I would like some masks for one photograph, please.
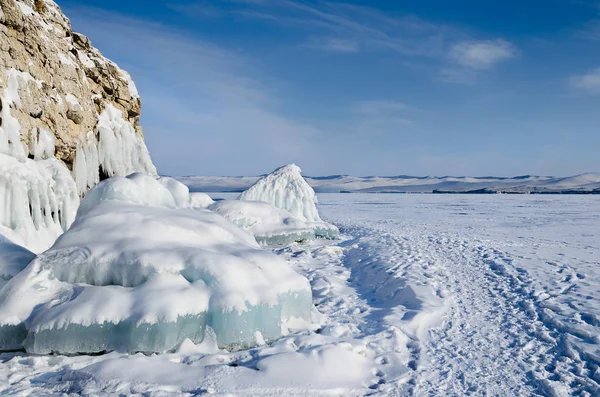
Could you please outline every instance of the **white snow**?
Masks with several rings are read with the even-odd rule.
[[[268,175],[258,180],[255,184],[245,191],[239,196],[239,200],[262,201],[270,203],[276,207],[287,211],[298,219],[313,222],[320,222],[322,221],[318,213],[317,206],[317,198],[314,191],[307,183],[301,175],[301,169],[293,163],[279,168]]]
[[[75,96],[73,94],[69,93],[67,93],[65,98],[66,98],[67,103],[71,106],[68,106],[73,109],[80,110],[84,109],[82,107]]]
[[[192,208],[195,208],[202,209],[207,207],[214,203],[214,201],[208,194],[199,192],[191,192],[189,193],[190,199],[190,204]]]
[[[175,206],[181,208],[187,208],[191,206],[191,199],[188,187],[180,182],[172,178],[168,177],[160,177],[156,180],[169,191],[173,198]]]
[[[123,118],[122,112],[111,104],[106,104],[105,108],[98,118],[97,132],[99,141],[98,146],[99,164],[110,177],[115,175],[122,176],[128,175],[134,172],[141,172],[156,175],[156,169],[153,164],[143,139],[135,130],[131,124]]]
[[[220,200],[209,206],[208,209],[221,215],[234,224],[252,234],[260,244],[271,245],[280,245],[310,240],[315,239],[315,233],[313,227],[308,223],[300,220],[294,217],[288,212],[275,207],[269,203],[258,201],[224,200]]]
[[[306,182],[318,193],[337,193],[342,192],[365,193],[430,193],[435,190],[462,192],[483,189],[487,189],[518,193],[543,192],[557,192],[570,189],[588,191],[600,188],[600,174],[589,173],[570,177],[558,177],[525,175],[510,178],[498,177],[432,176],[420,177],[402,175],[389,177],[383,176],[375,176],[361,177],[345,175],[338,175],[318,177],[305,177]],[[218,192],[240,192],[246,190],[260,178],[258,177],[224,177],[202,176],[177,177],[193,191]]]
[[[301,169],[293,163],[279,168],[270,174],[260,179],[247,190],[240,194],[238,200],[249,201],[261,201],[269,203],[280,209],[287,211],[294,217],[302,221],[313,224],[315,232],[318,237],[333,238],[339,233],[335,226],[322,221],[319,215],[317,207],[317,198],[314,191],[301,175]]]
[[[113,177],[101,182],[93,189],[88,192],[82,201],[78,211],[78,216],[84,216],[103,201],[118,201],[126,203],[157,207],[174,208],[179,207],[171,190],[165,186],[165,181],[171,178],[164,177],[157,180],[152,176],[140,173],[136,173],[125,177]]]
[[[26,16],[30,16],[35,14],[34,10],[28,5],[21,1],[15,1],[16,5],[20,8],[21,12]]]
[[[57,55],[61,64],[66,65],[73,66],[71,67],[77,68],[78,66],[76,62],[71,59],[70,55],[66,55],[62,53],[58,52]]]
[[[85,52],[81,51],[77,51],[77,55],[80,61],[85,67],[89,69],[94,68],[96,67],[95,63],[89,58]]]
[[[54,157],[55,149],[55,139],[53,134],[48,131],[44,129],[34,129],[31,134],[31,137],[29,145],[29,150],[31,154],[33,154],[35,160],[48,159]]]
[[[270,342],[280,337],[285,321],[296,318],[310,321],[311,294],[307,280],[296,273],[279,258],[259,248],[253,237],[212,212],[177,207],[180,190],[172,188],[180,182],[167,183],[169,178],[155,179],[142,173],[125,178],[117,177],[102,181],[83,198],[75,223],[56,242],[52,248],[39,256],[22,272],[10,280],[0,292],[0,349],[12,349],[24,346],[28,352],[39,353],[59,352],[72,353],[122,349],[132,351],[160,352],[173,349],[186,338],[198,343],[202,341],[206,325],[215,331],[218,346],[232,348],[256,345],[256,331]],[[189,199],[183,203],[189,207]]]
[[[140,96],[136,86],[133,80],[127,71],[120,69],[119,70],[122,76],[127,83],[130,94],[133,98],[139,98]]]
[[[600,204],[593,196],[467,196],[358,194],[320,196],[323,215],[341,225],[343,235],[339,241],[316,240],[309,244],[275,248],[274,252],[310,280],[314,305],[312,330],[293,331],[275,342],[248,350],[228,352],[220,349],[209,327],[201,345],[186,340],[172,353],[149,356],[116,352],[100,356],[37,356],[20,353],[0,354],[0,394],[133,394],[271,396],[281,395],[296,396],[510,395],[591,396],[599,394],[597,368],[600,304],[598,271]],[[189,211],[210,215],[207,211],[161,209],[165,211]]]
[[[76,186],[67,168],[53,157],[46,160],[35,161],[27,159],[21,160],[0,153],[0,194],[3,198],[0,209],[0,233],[17,244],[21,245],[34,252],[40,252],[50,247],[56,238],[71,225],[75,217],[79,202]]]
[[[99,181],[101,172],[108,176],[125,176],[135,172],[141,172],[153,175],[157,174],[143,139],[135,130],[131,124],[123,118],[122,112],[109,103],[99,117],[96,132],[89,132],[84,136],[78,137],[77,148],[74,164],[73,172],[80,194],[85,192]]]

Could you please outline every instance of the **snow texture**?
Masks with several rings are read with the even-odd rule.
[[[315,307],[312,330],[293,331],[271,344],[261,344],[262,335],[254,334],[258,346],[250,350],[230,351],[220,350],[209,327],[201,344],[186,340],[172,353],[148,356],[118,352],[97,356],[36,356],[18,352],[0,354],[0,394],[21,395],[110,395],[153,395],[318,396],[492,395],[599,396],[598,360],[600,303],[598,274],[600,203],[592,196],[565,196],[349,195],[320,195],[323,215],[341,226],[342,235],[338,241],[315,240],[307,244],[273,248],[277,255],[310,280]]]
[[[214,201],[208,194],[199,192],[191,192],[189,193],[190,199],[190,204],[192,208],[202,209],[205,208],[209,207],[210,205],[214,203]]]
[[[311,240],[315,239],[315,233],[311,223],[305,222],[294,217],[288,212],[265,202],[257,201],[225,200],[219,200],[207,208],[221,215],[234,224],[252,234],[256,239],[258,243],[266,245],[282,245]]]
[[[126,178],[116,177],[101,182],[85,196],[79,209],[77,219],[70,229],[59,238],[51,249],[40,255],[0,290],[0,348],[4,350],[24,347],[29,353],[44,354],[52,352],[69,353],[88,353],[114,350],[160,352],[172,349],[186,339],[198,343],[203,340],[206,326],[215,332],[218,346],[233,349],[257,345],[257,331],[266,342],[281,337],[283,322],[297,319],[310,322],[311,294],[307,280],[293,271],[284,261],[259,247],[254,238],[213,212],[179,207],[176,202],[182,197],[179,182],[165,178],[157,180],[147,175],[135,174]],[[182,202],[189,207],[189,199]]]
[[[287,211],[294,217],[302,221],[307,222],[312,224],[317,237],[334,238],[339,232],[335,226],[322,221],[319,215],[317,207],[317,198],[314,191],[301,175],[301,169],[293,163],[279,168],[270,174],[260,179],[252,186],[247,190],[240,194],[238,200],[249,201],[261,201],[269,203],[280,209]]]

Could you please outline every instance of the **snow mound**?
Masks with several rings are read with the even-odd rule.
[[[313,227],[308,223],[300,220],[294,217],[288,212],[265,202],[257,201],[221,200],[208,207],[208,209],[221,215],[234,224],[254,235],[258,243],[266,245],[280,245],[309,240],[313,240],[316,236]]]
[[[333,238],[339,233],[338,229],[333,225],[323,222],[319,215],[317,207],[317,198],[314,191],[301,175],[301,169],[293,163],[279,168],[270,174],[261,178],[253,185],[239,196],[238,199],[244,201],[261,201],[269,203],[278,208],[286,211],[299,220],[312,223],[317,237]]]
[[[268,342],[281,337],[283,323],[297,319],[310,321],[312,297],[308,280],[294,272],[282,259],[260,248],[253,237],[215,213],[176,207],[174,197],[162,183],[146,175],[136,174],[126,178],[112,178],[102,182],[88,193],[71,228],[58,239],[52,248],[35,259],[0,290],[0,350],[24,348],[31,353],[88,353],[115,350],[162,352],[176,348],[186,338],[197,343],[202,342],[207,325],[214,330],[219,347],[235,349],[256,346],[258,333]]]
[[[0,196],[4,198],[0,203],[0,233],[15,243],[35,252],[40,252],[50,247],[59,235],[63,233],[71,224],[74,220],[79,203],[79,199],[76,185],[68,170],[61,162],[54,158],[36,161],[28,159],[20,160],[14,157],[0,154]]]
[[[78,216],[83,216],[103,201],[118,201],[126,203],[158,207],[176,208],[181,207],[185,208],[190,206],[189,192],[186,186],[171,178],[166,177],[162,177],[157,180],[152,176],[140,173],[135,173],[125,177],[116,177],[110,178],[100,183],[86,194],[79,207]]]
[[[190,204],[192,208],[202,209],[208,207],[214,203],[214,201],[209,195],[205,193],[195,192],[191,192],[189,193],[190,199]]]

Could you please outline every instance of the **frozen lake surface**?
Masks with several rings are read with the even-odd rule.
[[[272,345],[236,352],[219,351],[209,338],[199,346],[186,342],[174,353],[150,356],[114,352],[100,356],[32,356],[21,353],[0,353],[0,395],[81,394],[93,395],[114,394],[198,395],[203,394],[247,396],[306,395],[374,396],[487,395],[600,396],[600,197],[592,196],[342,194],[319,195],[322,218],[339,226],[343,237],[334,243],[320,241],[307,245],[295,245],[274,250],[311,281],[315,306],[312,330],[294,330]]]

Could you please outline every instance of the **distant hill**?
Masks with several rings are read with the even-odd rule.
[[[511,177],[496,177],[488,176],[484,177],[450,176],[437,177],[433,176],[420,177],[403,175],[399,176],[376,176],[358,177],[346,175],[340,175],[313,177],[304,177],[317,193],[474,193],[488,193],[539,194],[549,193],[553,194],[600,193],[600,174],[594,173],[586,173],[569,177],[536,176],[530,175]],[[251,186],[259,177],[216,177],[189,176],[176,178],[188,186],[192,191],[215,192],[240,192]]]

